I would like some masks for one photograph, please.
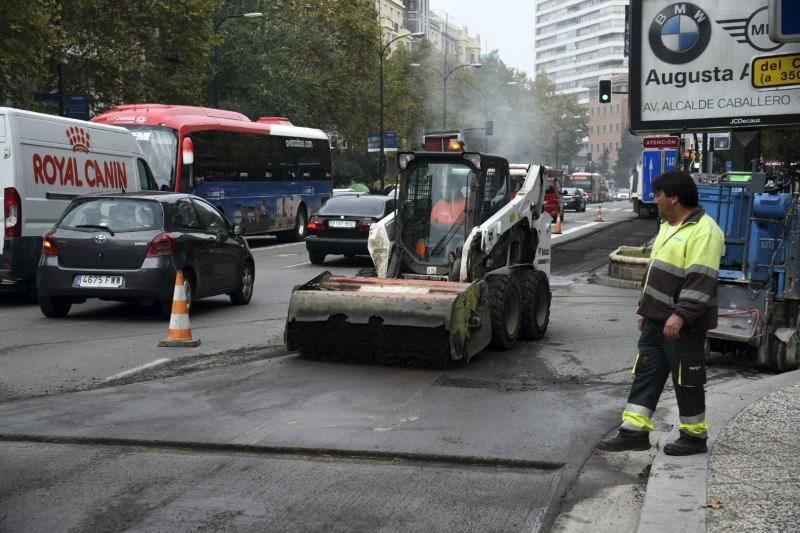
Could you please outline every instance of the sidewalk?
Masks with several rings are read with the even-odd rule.
[[[712,383],[707,388],[706,409],[710,427],[708,444],[710,453],[684,457],[674,457],[663,454],[663,445],[678,438],[678,409],[671,386],[666,389],[654,418],[656,430],[649,437],[654,447],[648,452],[630,452],[614,453],[595,451],[580,474],[575,505],[562,511],[553,530],[562,533],[586,532],[599,533],[640,532],[777,532],[800,531],[800,371],[743,380]],[[596,490],[597,478],[617,477],[618,485]]]
[[[665,531],[800,531],[800,370],[758,380],[710,386],[707,393],[707,411],[710,426],[709,453],[687,457],[672,457],[658,452],[652,465],[638,527],[638,532]],[[674,424],[678,417],[677,405],[672,395],[658,418],[659,425]],[[660,447],[678,437],[678,431],[676,427],[658,439]]]

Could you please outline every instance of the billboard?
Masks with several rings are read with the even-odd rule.
[[[398,148],[397,133],[391,132],[384,132],[384,152],[397,152]],[[380,152],[380,132],[368,132],[368,152]]]
[[[732,1],[728,0],[695,0],[691,2],[677,2],[673,0],[631,0],[631,38],[630,81],[631,129],[640,132],[722,129],[751,129],[763,127],[800,124],[800,61],[796,69],[784,63],[788,73],[777,75],[798,76],[796,83],[779,86],[765,83],[763,69],[775,63],[773,57],[800,54],[800,43],[775,43],[769,36],[767,0]]]

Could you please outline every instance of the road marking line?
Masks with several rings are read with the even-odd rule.
[[[282,258],[283,257],[288,257],[300,255],[300,253],[285,253],[281,254],[277,254],[276,257]]]
[[[586,224],[573,228],[563,231],[561,234],[553,235],[550,240],[554,240],[563,236],[580,230],[586,228],[599,224],[601,222],[591,222]]]
[[[251,248],[251,252],[265,251],[269,251],[293,246],[304,245],[304,242],[300,242],[296,243],[281,244],[269,246],[255,248]]]
[[[302,263],[281,267],[281,269],[286,269],[312,264],[308,261]]]
[[[155,367],[166,363],[171,360],[167,358],[161,358],[142,365],[119,373],[108,377],[102,381],[111,381],[123,378],[141,371],[147,369]]]

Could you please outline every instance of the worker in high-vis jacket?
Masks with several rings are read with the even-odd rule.
[[[638,349],[633,368],[634,380],[622,418],[622,424],[617,435],[598,444],[599,449],[608,451],[645,450],[650,449],[649,432],[653,430],[653,415],[667,379],[671,373],[680,416],[680,438],[663,447],[667,455],[687,455],[705,452],[708,429],[705,410],[705,333],[717,325],[717,282],[720,259],[724,252],[724,235],[714,220],[699,206],[697,188],[691,176],[681,170],[661,174],[652,184],[659,213],[663,220],[653,246],[637,312],[640,335]]]

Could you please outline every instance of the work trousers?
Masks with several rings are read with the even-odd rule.
[[[638,353],[633,367],[634,380],[623,415],[623,422],[621,429],[634,432],[653,431],[652,417],[668,377],[671,373],[680,415],[680,431],[691,437],[706,439],[708,428],[705,418],[705,396],[704,385],[706,381],[705,362],[705,331],[692,329],[684,326],[677,341],[669,341],[663,336],[664,322],[646,319],[638,343]]]

